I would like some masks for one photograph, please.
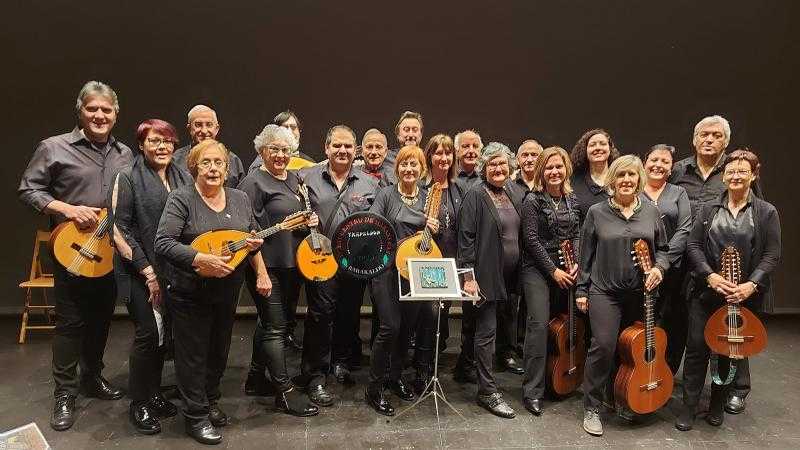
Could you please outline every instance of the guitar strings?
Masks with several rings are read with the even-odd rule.
[[[106,226],[108,220],[108,216],[104,217],[83,247],[89,253],[93,254],[100,240],[99,236]],[[71,263],[66,269],[73,274],[78,272],[86,257],[78,250]]]

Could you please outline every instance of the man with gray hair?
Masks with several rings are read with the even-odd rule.
[[[517,186],[525,192],[530,192],[533,188],[533,180],[535,164],[539,154],[543,151],[543,147],[535,139],[528,139],[523,142],[518,149],[516,155],[518,169],[515,174],[515,188]]]
[[[111,133],[117,119],[119,105],[116,93],[106,83],[91,81],[85,84],[79,93],[76,104],[78,124],[71,132],[47,138],[40,142],[23,175],[18,189],[19,199],[37,211],[49,215],[51,228],[68,220],[73,221],[80,230],[91,230],[98,225],[101,208],[105,207],[109,187],[118,171],[132,162],[132,153],[129,147],[114,138]],[[68,273],[64,267],[54,264],[56,324],[52,347],[53,355],[52,366],[55,389],[55,403],[50,422],[51,427],[57,431],[68,430],[76,420],[75,401],[80,389],[86,396],[109,400],[121,399],[124,393],[102,377],[103,357],[111,318],[114,310],[116,286],[113,272],[99,278],[89,278]]]
[[[397,179],[393,169],[393,164],[387,163],[388,146],[387,137],[376,128],[372,128],[365,133],[362,139],[362,155],[365,163],[360,168],[367,174],[378,180],[380,189],[386,186],[397,184]]]
[[[469,129],[456,134],[454,140],[454,144],[456,151],[456,155],[459,166],[456,181],[461,183],[464,188],[464,193],[475,184],[481,181],[476,168],[478,161],[480,152],[483,147],[481,137],[476,131]]]
[[[191,108],[187,115],[187,130],[190,137],[190,143],[187,145],[176,150],[173,155],[173,161],[179,167],[186,167],[186,159],[191,148],[206,139],[216,139],[220,129],[220,125],[215,110],[202,104],[198,104]],[[229,151],[228,173],[225,183],[225,187],[236,188],[245,174],[243,164],[240,158],[234,152]]]

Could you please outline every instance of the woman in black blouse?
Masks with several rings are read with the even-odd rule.
[[[504,144],[492,142],[482,149],[478,167],[482,180],[465,194],[459,217],[458,244],[458,267],[474,268],[476,280],[465,281],[464,290],[472,295],[479,295],[483,298],[476,306],[474,348],[478,377],[478,388],[477,403],[499,417],[514,418],[515,412],[502,397],[492,371],[492,366],[497,330],[497,309],[502,307],[502,302],[511,301],[517,290],[518,272],[520,257],[519,241],[521,196],[520,190],[513,188],[510,176],[517,164],[513,154]]]
[[[610,134],[602,129],[592,129],[583,134],[572,149],[570,156],[574,172],[571,179],[571,185],[578,200],[581,216],[585,217],[588,210],[592,205],[604,201],[609,197],[604,185],[604,181],[608,172],[609,164],[619,157],[619,153],[615,146]]]
[[[373,304],[379,319],[379,330],[373,343],[370,373],[370,382],[366,389],[366,400],[378,413],[390,416],[395,414],[394,407],[382,396],[385,385],[400,398],[407,401],[414,400],[414,392],[402,381],[403,360],[409,349],[409,333],[416,328],[418,320],[429,323],[422,328],[430,328],[430,322],[434,320],[429,302],[400,302],[397,282],[398,272],[395,267],[372,280],[372,292]],[[399,241],[423,230],[426,226],[435,234],[439,229],[439,221],[434,218],[428,219],[424,212],[427,190],[418,183],[427,171],[423,150],[415,146],[405,146],[398,152],[395,163],[395,171],[398,181],[397,185],[384,187],[377,195],[369,211],[379,214],[392,223]],[[424,361],[427,356],[419,358]]]
[[[760,165],[757,155],[748,150],[736,150],[727,156],[723,174],[723,182],[727,189],[718,200],[704,207],[694,221],[687,247],[687,253],[693,267],[694,282],[689,304],[689,331],[684,365],[683,410],[674,423],[677,429],[684,431],[692,429],[696,410],[705,381],[710,352],[704,338],[705,325],[711,315],[726,303],[740,303],[754,311],[760,310],[764,296],[770,285],[770,278],[781,257],[781,232],[779,214],[773,205],[754,196],[750,188],[759,175]],[[741,283],[737,285],[726,280],[719,273],[721,252],[727,246],[738,248],[741,258]],[[720,426],[724,420],[724,406],[730,385],[712,383],[710,407],[705,421],[714,426]],[[729,358],[718,355],[719,378],[726,379],[729,366]],[[745,359],[737,361],[738,365],[747,364]]]
[[[290,414],[300,416],[309,416],[318,414],[318,408],[310,403],[306,395],[293,388],[289,378],[284,351],[287,338],[293,335],[293,330],[287,330],[287,324],[294,319],[302,278],[296,268],[295,251],[307,232],[300,230],[292,232],[281,232],[267,239],[261,249],[261,254],[269,270],[269,275],[273,289],[267,298],[257,292],[257,273],[251,268],[247,268],[245,273],[246,285],[252,296],[260,316],[253,334],[253,348],[250,369],[245,386],[246,393],[253,395],[266,395],[268,391],[265,371],[268,367],[272,380],[279,393],[276,397],[277,406]],[[295,138],[288,129],[270,123],[254,138],[254,144],[264,163],[259,169],[249,173],[237,188],[248,194],[255,217],[262,229],[280,223],[286,216],[305,209],[305,203],[299,192],[299,179],[295,172],[287,170]],[[315,227],[317,220],[316,215],[312,215],[310,225]]]
[[[581,219],[577,199],[571,189],[569,178],[572,173],[572,167],[566,151],[559,147],[549,147],[541,153],[534,165],[532,178],[533,192],[526,197],[522,209],[522,225],[521,236],[523,252],[521,280],[528,314],[526,324],[524,351],[525,377],[523,381],[523,405],[532,413],[539,416],[542,412],[542,399],[544,395],[548,326],[549,320],[558,313],[567,311],[567,292],[575,283],[578,267],[563,267],[559,265],[559,246],[563,240],[573,241],[573,248],[577,250]]]
[[[161,431],[159,419],[177,415],[177,408],[161,395],[160,388],[167,336],[166,313],[162,306],[161,287],[157,276],[162,273],[156,266],[154,243],[157,225],[170,191],[193,182],[189,173],[172,163],[172,156],[178,139],[176,129],[167,122],[157,119],[149,119],[138,125],[137,138],[141,152],[136,156],[132,165],[119,172],[109,193],[109,202],[114,221],[114,241],[117,251],[113,257],[118,296],[126,305],[135,327],[133,343],[130,356],[129,395],[131,399],[129,418],[136,430],[144,434],[155,434]]]
[[[606,386],[615,364],[615,352],[620,331],[635,321],[642,318],[643,290],[651,291],[657,287],[669,266],[667,252],[669,248],[660,211],[651,204],[640,200],[639,195],[645,185],[645,173],[640,159],[633,155],[625,155],[615,160],[609,168],[605,182],[610,198],[589,208],[582,227],[579,257],[579,273],[576,291],[576,304],[581,311],[588,312],[593,335],[586,359],[582,389],[584,393],[584,412],[583,429],[590,434],[602,435],[603,429],[599,414]],[[643,276],[631,260],[633,245],[637,239],[645,239],[654,255],[654,264],[643,283]]]
[[[682,258],[692,223],[691,208],[688,196],[684,188],[667,182],[673,166],[674,147],[662,144],[652,146],[645,158],[644,165],[647,181],[640,195],[642,201],[650,202],[660,210],[669,244],[668,256],[670,267],[659,290],[658,302],[656,308],[658,323],[667,333],[667,341],[666,360],[673,373],[677,373],[682,359],[686,341],[687,325],[687,313],[684,289],[687,271]]]
[[[239,290],[243,281],[244,263],[232,270],[226,263],[231,257],[199,252],[190,246],[192,241],[204,232],[226,229],[249,232],[259,229],[248,196],[243,191],[223,187],[227,172],[228,152],[223,144],[210,139],[201,142],[188,153],[187,165],[196,182],[171,191],[159,223],[155,239],[155,248],[166,287],[166,303],[173,321],[176,378],[183,400],[183,412],[186,419],[186,433],[202,444],[217,444],[223,439],[216,428],[228,424],[228,416],[217,406],[220,395],[219,383],[226,365]],[[249,263],[257,273],[257,291],[267,297],[272,287],[260,251],[261,239],[247,238],[247,246],[251,253]]]

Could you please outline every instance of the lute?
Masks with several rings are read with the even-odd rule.
[[[110,238],[110,231],[112,226],[107,209],[102,209],[98,214],[99,221],[93,228],[81,231],[73,221],[66,221],[55,227],[51,233],[49,244],[56,261],[72,274],[92,278],[101,277],[109,273],[113,268],[113,250]]]
[[[312,281],[323,281],[331,279],[338,272],[338,265],[333,255],[331,243],[330,239],[318,231],[317,227],[310,227],[310,234],[299,245],[296,252],[296,261],[298,270],[305,279]],[[302,182],[299,186],[300,193],[304,200],[307,210],[311,211],[308,189]]]

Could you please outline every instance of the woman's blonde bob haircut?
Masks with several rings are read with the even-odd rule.
[[[614,184],[618,174],[621,170],[631,169],[638,174],[638,181],[636,189],[634,193],[636,196],[643,191],[646,181],[646,176],[641,159],[635,155],[624,155],[614,160],[609,167],[608,172],[604,181],[604,187],[612,198],[615,194]]]
[[[562,194],[569,194],[573,191],[571,187],[570,179],[572,175],[573,171],[572,165],[568,154],[565,149],[557,146],[553,146],[545,149],[541,152],[534,163],[533,190],[537,192],[541,192],[545,190],[544,170],[548,160],[552,157],[557,156],[562,159],[565,169],[566,174],[561,188]]]
[[[224,156],[225,163],[225,168],[223,171],[226,178],[228,173],[229,155],[229,151],[222,143],[212,139],[206,139],[194,146],[190,151],[187,157],[187,167],[193,178],[196,178],[198,173],[198,165],[204,152],[212,148],[216,148],[221,149]]]

